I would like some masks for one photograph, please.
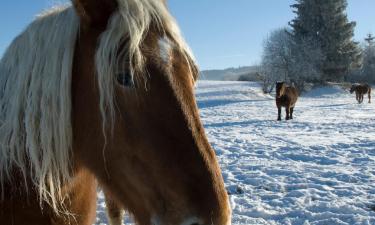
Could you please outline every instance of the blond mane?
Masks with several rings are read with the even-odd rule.
[[[79,19],[72,5],[54,8],[37,17],[11,44],[0,61],[0,177],[1,187],[6,182],[12,182],[11,174],[15,170],[21,170],[24,180],[31,179],[31,183],[24,186],[33,186],[39,191],[40,203],[45,202],[51,205],[55,212],[59,212],[60,205],[64,198],[62,194],[62,184],[69,181],[71,177],[70,171],[71,167],[70,160],[72,147],[71,104],[71,76],[75,45],[79,30]],[[101,35],[95,58],[100,92],[100,107],[103,120],[103,128],[107,127],[107,121],[114,121],[114,86],[116,71],[119,65],[119,55],[123,55],[129,57],[132,73],[141,72],[144,68],[144,57],[141,50],[141,45],[150,26],[155,24],[159,29],[163,30],[174,43],[174,47],[183,52],[189,64],[194,58],[184,40],[175,21],[168,11],[162,0],[118,0],[119,9],[112,16],[105,32]],[[119,54],[119,47],[124,40],[128,40],[127,45]]]

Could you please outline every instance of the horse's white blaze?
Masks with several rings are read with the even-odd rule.
[[[164,36],[158,40],[159,49],[160,53],[160,56],[163,61],[163,63],[168,64],[170,64],[169,63],[171,59],[171,50],[172,48],[170,40],[166,37]]]

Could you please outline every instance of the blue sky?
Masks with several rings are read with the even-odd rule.
[[[193,50],[195,54],[201,69],[220,69],[224,68],[251,65],[259,62],[262,54],[262,44],[263,40],[271,30],[287,25],[288,22],[295,17],[289,6],[295,2],[294,0],[169,0],[169,7],[172,13],[177,19],[184,35]],[[21,32],[37,13],[44,9],[48,8],[57,3],[68,2],[65,0],[14,0],[10,1],[1,1],[0,6],[0,55],[4,52],[6,48],[17,34]],[[350,20],[358,21],[355,33],[355,40],[362,41],[366,34],[370,32],[375,33],[375,0],[348,0],[348,6],[347,13]]]

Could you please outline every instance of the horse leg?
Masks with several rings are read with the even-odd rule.
[[[359,93],[358,100],[359,105],[361,102],[361,95]]]
[[[281,107],[278,107],[278,116],[277,120],[280,121],[281,119]]]
[[[363,94],[361,94],[360,97],[360,103],[364,102],[363,101]]]
[[[368,93],[368,99],[369,99],[368,103],[371,103],[371,89]]]
[[[291,107],[290,110],[290,119],[294,119],[293,118],[294,107]]]
[[[287,105],[287,107],[285,107],[286,113],[286,120],[289,120],[290,118],[290,109]]]
[[[110,225],[122,225],[122,223],[124,216],[124,211],[122,208],[108,191],[104,191],[106,207],[107,214],[108,220]]]

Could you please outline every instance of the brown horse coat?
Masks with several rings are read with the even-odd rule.
[[[354,91],[356,95],[356,100],[357,100],[359,104],[363,102],[364,95],[367,94],[368,94],[368,99],[369,99],[368,103],[371,103],[371,86],[367,84],[352,84],[350,91],[351,95]]]
[[[285,82],[277,82],[276,85],[276,105],[278,109],[278,116],[277,120],[281,120],[281,108],[285,106],[286,114],[286,120],[293,119],[293,116],[294,108],[298,98],[298,92],[296,88],[291,86],[287,86]]]
[[[214,151],[208,141],[201,122],[194,94],[194,85],[198,72],[193,59],[163,1],[155,0],[73,0],[74,6],[55,11],[37,20],[31,28],[39,28],[49,34],[53,32],[49,29],[70,28],[66,20],[78,18],[80,31],[71,36],[78,39],[74,42],[69,42],[74,54],[66,54],[66,46],[57,46],[55,42],[65,33],[59,32],[46,42],[39,41],[47,34],[30,30],[11,45],[11,49],[0,62],[0,104],[0,119],[17,118],[5,124],[1,120],[0,146],[1,176],[0,224],[25,225],[90,225],[94,223],[96,210],[96,194],[98,183],[102,186],[108,196],[109,210],[113,220],[119,221],[122,213],[119,209],[124,208],[133,216],[137,224],[144,225],[156,224],[165,225],[227,225],[231,223],[231,211],[219,165]],[[61,136],[54,137],[61,127],[54,125],[62,119],[68,118],[67,139],[71,141],[56,152],[54,148],[42,148],[60,142]],[[55,65],[52,69],[56,73],[36,74],[41,76],[32,77],[35,60],[41,64],[41,72]],[[47,52],[42,59],[22,56],[35,50]],[[25,61],[32,66],[29,71],[17,66]],[[50,80],[60,69],[67,79],[61,76]],[[60,167],[66,168],[71,176],[65,178]],[[122,78],[129,75],[134,84],[127,83]],[[55,155],[63,152],[70,153],[59,158]],[[57,85],[60,89],[52,85],[60,80],[65,81]],[[119,37],[126,28],[133,29],[126,33]],[[35,43],[26,42],[37,36]],[[14,95],[23,101],[14,101]],[[8,156],[15,151],[20,154]],[[63,60],[54,60],[60,56]]]

